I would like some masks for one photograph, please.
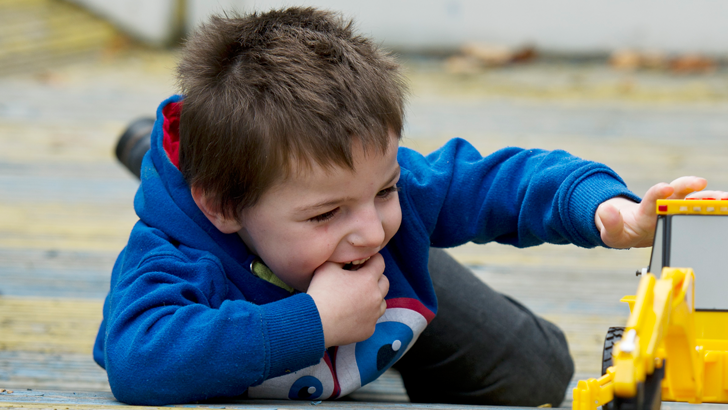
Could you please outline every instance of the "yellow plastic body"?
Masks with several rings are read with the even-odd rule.
[[[606,374],[597,380],[593,378],[586,380],[580,380],[577,385],[573,390],[572,410],[591,410],[608,403],[613,400],[613,387],[614,367],[609,367]]]
[[[728,403],[728,312],[714,311],[693,311],[694,321],[695,349],[698,354],[698,361],[702,355],[703,371],[702,383],[703,387],[702,402],[713,403]],[[662,384],[662,399],[668,401],[691,401],[692,397],[682,398],[676,395],[671,387],[670,379],[666,378]],[[637,296],[632,295],[623,297],[621,301],[629,304],[630,310],[634,311]],[[689,369],[678,369],[678,371],[685,372]]]
[[[696,403],[706,402],[717,403],[728,403],[728,311],[695,311],[694,294],[695,275],[690,268],[672,268],[664,267],[659,280],[651,274],[643,274],[636,296],[625,296],[622,301],[628,303],[631,311],[622,340],[614,345],[613,352],[613,365],[602,378],[580,381],[574,390],[572,408],[576,410],[592,410],[612,400],[616,396],[627,398],[634,397],[641,382],[666,360],[665,377],[662,382],[662,400]],[[657,213],[662,215],[679,214],[728,215],[728,200],[701,199],[697,200],[657,200]]]
[[[678,401],[701,402],[703,397],[703,360],[701,349],[696,349],[696,339],[694,301],[694,272],[688,268],[664,268],[660,279],[649,273],[642,276],[636,297],[630,300],[631,313],[622,340],[616,343],[613,349],[613,365],[604,377],[580,382],[574,390],[573,410],[584,410],[593,409],[612,400],[613,396],[627,398],[636,396],[638,383],[644,383],[646,376],[653,373],[656,365],[661,365],[664,359],[668,359],[663,387],[663,396]]]
[[[677,401],[719,403],[728,403],[728,312],[714,311],[698,311],[693,313],[694,319],[695,351],[698,356],[702,386],[702,397],[689,397],[689,395],[681,394],[680,385],[675,385],[669,378],[664,380],[662,386],[662,399],[669,401]],[[670,364],[667,369],[673,366],[672,359],[669,355]]]
[[[728,200],[710,199],[701,199],[689,200],[676,199],[672,200],[657,200],[657,215],[664,215],[687,214],[704,215],[728,215]]]

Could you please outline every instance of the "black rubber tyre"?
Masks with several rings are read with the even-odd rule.
[[[660,410],[661,404],[661,383],[664,376],[665,366],[663,361],[663,366],[655,369],[655,371],[652,375],[648,375],[646,381],[637,385],[638,393],[635,398],[625,399],[616,398],[602,407],[605,410]],[[612,354],[613,348],[617,341],[622,339],[624,332],[624,327],[610,327],[605,338],[603,353],[602,374],[606,374],[607,368],[613,365]]]
[[[618,341],[623,337],[625,327],[610,327],[606,335],[603,350],[602,375],[606,374],[606,371],[608,367],[612,366],[612,351],[615,344]]]
[[[624,327],[610,327],[606,335],[603,350],[602,375],[606,374],[606,371],[608,367],[612,366],[613,362],[612,357],[612,351],[615,344],[618,341],[623,337]],[[604,410],[615,410],[615,402],[612,401],[601,407]]]

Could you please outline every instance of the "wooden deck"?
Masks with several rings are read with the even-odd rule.
[[[174,54],[129,49],[123,53],[38,72],[0,77],[0,230],[0,388],[14,391],[0,393],[0,408],[67,409],[120,407],[110,394],[104,371],[94,364],[90,354],[112,265],[135,220],[131,202],[138,182],[113,160],[112,147],[126,124],[135,117],[153,114],[159,101],[172,93]],[[675,77],[659,73],[619,73],[601,65],[548,63],[494,70],[471,76],[450,76],[431,60],[410,60],[407,67],[412,89],[405,144],[427,152],[453,136],[468,138],[484,153],[508,145],[564,149],[612,165],[639,194],[653,184],[688,173],[708,177],[711,187],[728,190],[728,73],[721,71],[707,76]],[[469,246],[451,252],[493,287],[520,300],[540,314],[556,322],[566,331],[577,368],[577,378],[598,374],[603,334],[608,326],[623,324],[628,310],[617,301],[636,290],[635,270],[648,264],[649,250],[588,250],[567,246],[543,246],[523,251],[497,245]],[[393,372],[358,392],[355,402],[311,403],[324,408],[459,408],[464,406],[416,406],[407,404],[401,382]],[[247,401],[183,406],[218,408],[311,408],[309,403]],[[668,408],[689,406],[669,403]]]

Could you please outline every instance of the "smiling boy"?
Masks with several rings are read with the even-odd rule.
[[[574,369],[559,329],[469,276],[458,276],[458,266],[428,271],[430,247],[451,247],[470,241],[481,243],[495,241],[523,247],[547,242],[624,247],[649,245],[655,221],[654,200],[670,196],[681,197],[706,185],[704,179],[688,177],[652,187],[641,204],[610,168],[565,153],[507,148],[485,157],[463,140],[454,139],[428,157],[398,146],[403,124],[404,87],[396,62],[366,39],[353,33],[350,25],[333,13],[295,8],[239,17],[214,19],[189,41],[178,72],[184,96],[171,97],[160,106],[134,207],[140,219],[115,265],[93,358],[107,370],[111,389],[119,400],[133,404],[167,404],[244,395],[255,398],[327,399],[345,396],[397,364],[412,400],[471,402],[485,404],[558,404]],[[433,320],[438,312],[437,288],[446,319]],[[529,359],[531,379],[520,377]],[[446,293],[449,281],[459,290]]]
[[[315,301],[321,319],[326,347],[344,345],[361,341],[371,336],[373,323],[384,313],[389,285],[386,276],[382,275],[384,265],[380,252],[399,229],[402,217],[397,191],[400,169],[397,159],[398,137],[390,131],[385,152],[365,152],[359,141],[352,140],[352,168],[333,167],[325,168],[317,164],[291,164],[299,167],[286,178],[273,186],[253,206],[242,211],[239,218],[227,218],[212,209],[200,188],[193,187],[192,194],[198,206],[221,232],[240,236],[250,252],[261,258],[274,275],[297,292],[307,292]]]

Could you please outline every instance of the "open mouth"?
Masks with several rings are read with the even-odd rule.
[[[343,269],[348,270],[354,271],[359,269],[364,263],[370,259],[370,257],[369,257],[357,260],[348,263],[343,266]]]

